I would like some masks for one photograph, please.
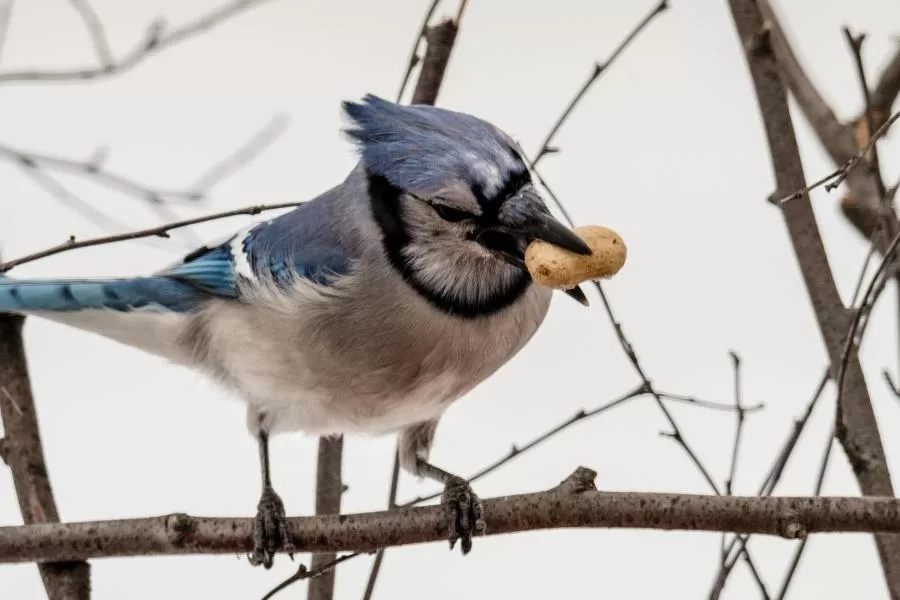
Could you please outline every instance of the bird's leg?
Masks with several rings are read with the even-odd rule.
[[[269,455],[268,432],[260,431],[257,435],[258,439],[262,478],[262,494],[259,502],[253,530],[254,549],[249,558],[251,564],[255,566],[262,564],[266,569],[272,568],[275,552],[281,550],[288,553],[292,560],[294,550],[282,500],[272,487],[270,472]]]
[[[473,534],[483,534],[486,530],[482,502],[474,492],[467,481],[435,466],[420,458],[415,462],[419,474],[444,484],[444,491],[441,498],[451,550],[455,545],[457,540],[461,540],[461,549],[464,556],[471,550]]]

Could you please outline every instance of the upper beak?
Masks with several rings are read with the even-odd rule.
[[[532,215],[528,222],[520,228],[520,232],[530,238],[539,239],[564,249],[580,255],[589,255],[593,253],[582,239],[547,212],[542,211]]]
[[[535,240],[541,240],[580,255],[589,255],[593,253],[582,239],[552,216],[534,192],[530,189],[526,189],[514,198],[507,201],[505,208],[508,212],[501,216],[501,222],[505,225],[504,229],[509,232],[522,237],[528,242]],[[583,305],[588,307],[588,301],[583,291],[578,286],[564,292]],[[517,257],[517,262],[521,267],[525,267],[524,261]]]

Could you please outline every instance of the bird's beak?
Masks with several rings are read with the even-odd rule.
[[[525,240],[526,245],[535,240],[540,240],[580,255],[591,255],[592,251],[581,238],[550,214],[536,190],[531,185],[527,185],[514,197],[507,200],[500,212],[499,218],[503,230]],[[563,291],[583,305],[588,306],[587,298],[579,286]],[[524,261],[519,259],[520,266],[525,267]]]

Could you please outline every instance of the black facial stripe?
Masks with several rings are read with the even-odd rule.
[[[530,275],[523,269],[507,289],[498,289],[492,294],[477,300],[456,297],[441,290],[437,290],[421,281],[416,270],[403,255],[403,251],[409,244],[411,240],[400,215],[400,207],[399,198],[402,191],[391,184],[382,176],[368,173],[368,182],[370,198],[373,215],[383,234],[383,244],[385,252],[391,265],[414,291],[438,309],[456,316],[471,319],[496,313],[510,306],[522,296],[532,283]]]
[[[482,208],[483,212],[482,221],[486,223],[496,219],[496,216],[500,208],[505,201],[519,192],[520,189],[531,182],[531,176],[528,170],[526,169],[519,173],[511,173],[501,189],[491,197],[487,197],[482,183],[476,181],[470,182],[470,187],[478,203]]]

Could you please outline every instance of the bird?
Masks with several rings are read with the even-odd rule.
[[[443,483],[442,506],[451,551],[458,540],[464,555],[472,549],[472,536],[485,532],[483,504],[465,479],[428,462],[438,423],[446,409],[510,361],[533,337],[548,313],[553,291],[532,281],[523,256],[528,245],[538,239],[583,256],[592,252],[585,242],[552,215],[535,182],[521,146],[499,127],[469,114],[429,105],[403,105],[367,93],[360,101],[343,101],[341,110],[348,123],[343,130],[359,160],[342,182],[282,215],[248,225],[223,240],[204,245],[154,274],[84,279],[0,277],[0,312],[35,316],[97,334],[202,373],[245,400],[247,429],[258,441],[262,489],[254,523],[250,563],[270,568],[278,551],[293,556],[294,546],[283,503],[271,482],[269,437],[289,431],[324,436],[351,434],[397,435],[397,458],[406,472]],[[581,288],[565,291],[582,304],[588,304]]]

